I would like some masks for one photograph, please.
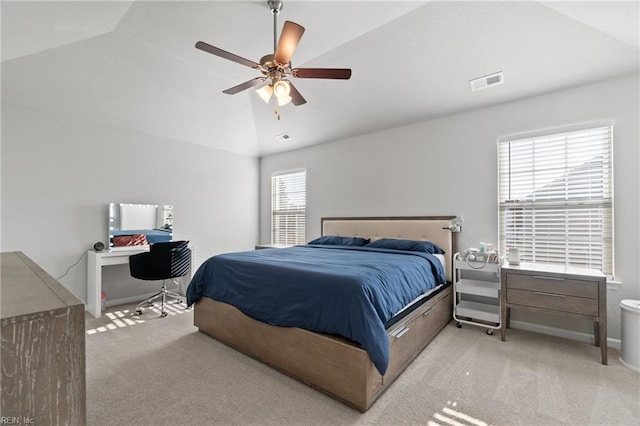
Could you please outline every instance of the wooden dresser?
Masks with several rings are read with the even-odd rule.
[[[1,253],[1,386],[0,409],[5,422],[21,424],[54,425],[86,425],[85,335],[85,323],[84,304],[30,259],[21,252]]]
[[[571,268],[553,265],[530,264],[512,265],[507,265],[502,266],[501,273],[502,322],[501,331],[501,337],[504,342],[509,324],[510,314],[512,308],[585,319],[593,321],[595,344],[601,348],[601,363],[607,365],[606,278],[602,272],[598,270],[578,268]]]

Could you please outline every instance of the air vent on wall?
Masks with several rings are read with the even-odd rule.
[[[291,140],[291,138],[289,134],[287,133],[282,133],[275,136],[276,140],[280,142],[283,142]]]
[[[504,82],[503,73],[504,72],[500,71],[489,75],[474,79],[469,81],[471,91],[475,91],[487,88],[493,86],[501,84]]]

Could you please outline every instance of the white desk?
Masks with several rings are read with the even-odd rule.
[[[97,318],[101,316],[102,269],[102,267],[111,265],[128,264],[129,260],[129,256],[144,252],[149,251],[149,246],[145,246],[140,248],[133,248],[124,250],[104,251],[97,252],[89,249],[87,257],[87,298],[86,307],[90,314]]]

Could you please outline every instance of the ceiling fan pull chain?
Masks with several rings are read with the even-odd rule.
[[[278,103],[277,99],[274,99],[274,112],[277,118],[277,120],[280,120],[280,117],[278,109]]]

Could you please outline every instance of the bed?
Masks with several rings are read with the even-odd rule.
[[[452,256],[457,249],[457,235],[448,229],[452,217],[433,217],[355,218],[322,218],[322,236],[358,237],[379,242],[383,238],[429,241],[444,250],[444,254],[436,256],[373,248],[308,246],[285,249],[259,250],[271,254],[247,252],[213,257],[201,266],[190,284],[187,296],[194,305],[194,323],[200,331],[317,389],[360,411],[366,411],[447,323],[452,317],[451,273]],[[372,275],[350,270],[364,258],[373,257],[376,268],[389,267],[382,274],[392,283],[403,281],[402,287],[418,286],[417,281],[424,281],[425,288],[414,288],[415,293],[386,296],[391,302],[368,304],[376,286],[353,290],[354,295],[364,292],[367,300],[360,305],[352,301],[347,309],[339,303],[348,296],[352,275],[358,275],[358,285],[367,285],[367,280],[360,277]],[[306,304],[294,299],[290,302],[295,308],[285,309],[282,317],[268,315],[277,309],[255,310],[254,306],[276,303],[280,296],[269,299],[269,291],[278,294],[280,283],[286,288],[281,294],[296,293],[287,275],[296,273],[297,282],[312,287],[315,283],[331,296],[333,291],[347,293],[329,298],[313,295]],[[330,313],[329,326],[316,322],[315,313],[304,312],[305,321],[297,320],[292,312],[315,305],[331,308],[339,307]],[[261,303],[250,301],[244,304],[234,295],[251,280],[254,274],[262,279],[253,291],[257,293],[264,287],[265,293],[255,295]],[[210,280],[207,269],[216,269],[216,280],[234,282],[220,290],[203,290],[205,280]],[[261,262],[274,257],[286,258],[287,269],[283,271],[279,264],[265,266]],[[324,276],[322,269],[338,268],[346,277],[329,275]],[[311,258],[321,267],[314,269],[304,262]],[[345,320],[337,319],[341,310],[349,313]],[[433,271],[433,280],[427,277],[428,270]],[[343,322],[349,322],[349,327],[343,328]]]

